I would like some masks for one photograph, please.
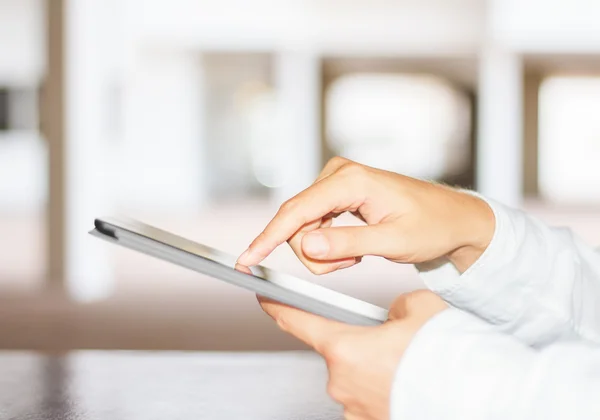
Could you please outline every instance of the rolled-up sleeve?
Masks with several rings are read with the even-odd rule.
[[[462,275],[446,260],[439,260],[416,266],[427,287],[439,295],[451,305],[464,311],[473,314],[498,327],[499,331],[512,335],[528,345],[539,348],[561,340],[583,340],[600,344],[600,255],[574,235],[569,229],[553,228],[519,210],[512,209],[491,200],[486,200],[493,210],[496,220],[495,232],[491,243],[479,259]]]

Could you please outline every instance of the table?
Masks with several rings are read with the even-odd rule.
[[[327,372],[323,361],[311,352],[254,353],[120,352],[82,351],[59,356],[22,352],[0,352],[0,419],[28,420],[96,420],[255,419],[296,419],[308,420],[343,419],[341,408],[330,400],[326,393]]]

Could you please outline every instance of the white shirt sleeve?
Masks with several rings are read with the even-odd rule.
[[[464,273],[460,275],[454,266],[445,259],[417,266],[426,285],[450,304],[455,307],[471,313],[498,327],[499,331],[512,335],[528,345],[539,348],[560,340],[579,340],[600,343],[600,255],[574,235],[570,230],[562,228],[551,228],[521,211],[512,209],[491,200],[486,200],[495,213],[496,227],[492,241],[479,260]]]
[[[574,419],[583,420],[600,419],[600,348],[582,342],[554,344],[541,350],[531,348],[511,336],[498,332],[498,327],[491,325],[468,313],[452,308],[439,314],[427,323],[416,335],[402,358],[393,385],[391,396],[391,420],[423,420],[446,419],[479,420],[496,419],[529,420],[535,419],[552,420]]]

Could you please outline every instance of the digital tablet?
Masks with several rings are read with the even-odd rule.
[[[108,241],[149,255],[247,289],[257,294],[315,314],[346,323],[357,325],[379,325],[387,319],[387,310],[377,306],[313,283],[260,266],[250,267],[251,275],[235,269],[236,257],[143,223],[138,221],[125,218],[100,218],[95,220],[95,227],[90,234]]]

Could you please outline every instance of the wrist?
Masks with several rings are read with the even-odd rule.
[[[472,194],[458,191],[456,192],[462,195],[461,204],[462,222],[454,224],[458,229],[455,233],[457,238],[461,238],[456,247],[446,255],[448,259],[461,273],[466,271],[469,267],[477,261],[490,244],[494,234],[495,228],[495,217],[493,211],[486,201]]]

